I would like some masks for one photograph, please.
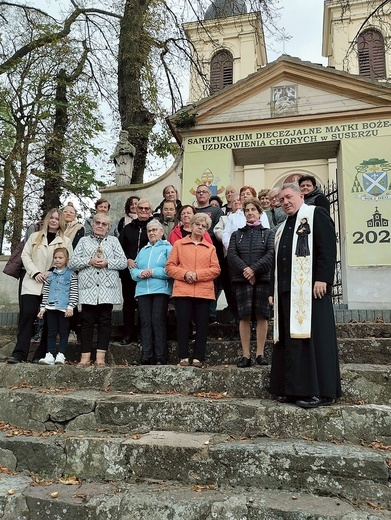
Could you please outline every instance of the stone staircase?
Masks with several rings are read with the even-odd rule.
[[[275,402],[268,392],[269,367],[236,368],[235,364],[240,357],[239,341],[234,339],[235,327],[219,324],[211,326],[207,352],[208,368],[176,367],[175,342],[170,342],[170,364],[166,366],[129,366],[140,355],[138,346],[122,347],[112,344],[109,353],[109,366],[80,368],[72,364],[52,367],[29,364],[11,365],[0,363],[0,520],[70,519],[109,520],[199,520],[318,519],[371,520],[391,518],[391,323],[338,323],[343,397],[336,405],[310,410]],[[0,349],[0,359],[9,355],[14,343],[8,340]],[[74,345],[67,356],[75,361],[79,355]],[[265,354],[269,357],[272,346],[269,337]]]

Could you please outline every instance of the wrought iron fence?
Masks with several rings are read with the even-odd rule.
[[[330,203],[330,215],[334,222],[335,226],[337,241],[337,255],[334,278],[334,282],[332,290],[332,296],[333,304],[343,304],[342,281],[341,258],[340,227],[339,212],[338,186],[337,182],[329,180],[327,184],[323,186],[323,190]]]

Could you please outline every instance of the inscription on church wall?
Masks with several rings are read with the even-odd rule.
[[[391,120],[379,120],[377,121],[370,121],[349,123],[337,125],[325,125],[319,126],[276,130],[255,132],[248,132],[223,135],[216,135],[196,137],[190,137],[186,139],[186,147],[189,152],[193,146],[197,150],[201,149],[205,151],[231,149],[251,148],[273,146],[292,145],[351,139],[369,138],[376,137],[389,133],[384,129],[391,129]]]

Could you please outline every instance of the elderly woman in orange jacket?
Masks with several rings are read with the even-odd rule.
[[[177,322],[177,332],[178,348],[181,366],[189,366],[189,330],[193,315],[195,320],[196,330],[194,353],[192,365],[201,368],[204,362],[208,327],[210,302],[215,299],[214,285],[213,281],[220,273],[220,267],[214,246],[206,241],[203,237],[211,225],[211,218],[206,213],[197,213],[190,219],[191,234],[175,242],[173,248],[166,265],[166,271],[174,280],[173,291],[172,295],[175,303]]]

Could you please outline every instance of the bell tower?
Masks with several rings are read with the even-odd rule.
[[[388,43],[391,36],[391,7],[389,3],[381,7],[382,1],[350,0],[350,7],[346,8],[337,0],[325,0],[324,5],[322,55],[328,58],[328,65],[337,69],[381,81],[391,78],[391,51]]]
[[[248,13],[245,0],[213,0],[205,13],[203,21],[185,23],[184,28],[186,36],[189,41],[194,62],[191,64],[190,73],[189,103],[195,102],[216,92],[227,86],[232,84],[254,72],[267,63],[261,14],[257,12]]]

